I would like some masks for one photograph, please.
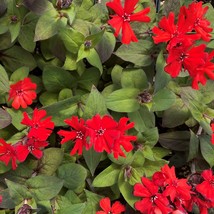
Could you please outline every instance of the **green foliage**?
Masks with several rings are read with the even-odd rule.
[[[140,198],[133,195],[134,185],[141,182],[142,177],[150,178],[166,164],[176,167],[176,173],[183,178],[189,178],[195,173],[199,173],[205,169],[214,167],[214,152],[212,123],[214,116],[214,101],[213,60],[208,63],[205,71],[198,70],[197,75],[188,72],[183,64],[179,77],[173,78],[164,70],[169,60],[168,41],[163,44],[154,41],[153,26],[158,26],[161,19],[173,12],[177,23],[180,7],[184,5],[190,5],[192,1],[165,0],[161,1],[139,0],[133,13],[149,7],[150,22],[125,21],[130,25],[139,42],[122,43],[124,28],[118,32],[107,22],[115,16],[115,11],[106,6],[107,0],[98,1],[88,0],[50,0],[2,0],[0,5],[0,139],[4,139],[15,150],[20,144],[30,152],[25,161],[16,159],[18,167],[13,171],[11,161],[4,158],[3,146],[0,142],[0,195],[3,199],[0,203],[0,214],[18,213],[18,209],[27,203],[39,213],[74,214],[91,214],[101,210],[99,203],[102,198],[107,197],[111,198],[111,205],[116,201],[122,202],[126,208],[125,213],[136,213],[135,204]],[[94,133],[84,141],[78,124],[68,125],[65,120],[77,116],[85,121],[92,118],[97,114],[101,116],[108,115],[118,122],[123,117],[129,118],[127,125],[121,124],[112,132],[107,130],[107,134],[102,135],[100,124],[95,124],[93,132],[85,122],[86,131]],[[27,77],[37,85],[36,96],[26,108],[13,109],[12,104],[14,98],[8,100],[12,85]],[[49,133],[47,139],[39,139],[31,148],[27,144],[32,137],[28,135],[31,130],[46,124],[45,120],[39,121],[30,121],[28,126],[21,124],[24,112],[28,113],[31,119],[35,108],[45,111],[54,123],[53,131],[49,128],[44,128]],[[18,85],[14,95],[19,102],[29,101],[28,94],[32,92],[31,87]],[[192,46],[206,44],[206,53],[203,60],[214,50],[214,31],[211,31],[210,41],[198,41]],[[100,144],[106,141],[109,148],[118,150],[111,153],[94,151],[95,146],[90,147],[91,139]],[[208,8],[205,16],[209,22],[214,29],[213,6],[208,3],[202,6]],[[192,88],[192,79],[200,79],[202,74],[210,71],[204,75],[208,81],[199,84],[199,91]],[[89,148],[83,148],[82,154],[71,155],[70,152],[76,146]],[[189,169],[188,175],[178,173],[185,167]],[[116,148],[117,139],[122,136],[120,148]],[[130,136],[136,136],[136,141],[130,140],[130,145],[126,144]],[[66,137],[58,134],[61,129],[67,133]],[[106,124],[106,129],[111,129],[111,124]],[[176,63],[184,63],[180,58]],[[110,144],[109,138],[115,139]],[[172,34],[172,38],[179,38]],[[194,34],[194,30],[188,33]],[[36,157],[39,153],[41,158]],[[28,92],[23,92],[23,88]],[[119,157],[115,158],[119,152]]]

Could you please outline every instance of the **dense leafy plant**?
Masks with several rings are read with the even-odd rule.
[[[213,172],[214,160],[214,107],[213,103],[214,97],[214,31],[214,10],[212,4],[186,0],[179,1],[171,0],[160,1],[140,0],[83,0],[2,0],[0,7],[0,182],[0,213],[58,213],[90,214],[148,213],[211,213],[214,206]]]

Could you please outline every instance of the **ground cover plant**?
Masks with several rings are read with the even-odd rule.
[[[159,1],[139,0],[2,0],[0,4],[0,179],[0,214],[12,213],[25,214],[29,213],[84,214],[114,214],[127,213],[160,214],[213,213],[214,203],[214,176],[212,168],[214,164],[214,15],[213,1],[171,0]]]

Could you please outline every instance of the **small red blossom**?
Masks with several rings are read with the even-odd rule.
[[[138,40],[131,27],[130,22],[136,21],[141,22],[150,22],[150,18],[146,15],[150,12],[150,8],[147,8],[143,10],[136,13],[133,13],[139,0],[125,0],[124,7],[123,9],[123,7],[120,0],[114,0],[109,2],[108,3],[107,1],[106,6],[112,9],[116,14],[117,15],[112,15],[112,19],[108,21],[108,24],[112,26],[115,30],[115,35],[117,38],[122,28],[122,43],[124,44],[128,44],[131,42],[137,42]]]
[[[51,134],[54,127],[54,123],[51,121],[51,117],[46,117],[46,113],[47,114],[45,110],[38,110],[36,107],[33,112],[32,118],[31,120],[26,112],[23,113],[23,120],[20,122],[24,125],[26,125],[30,127],[30,129],[28,135],[29,138],[36,138],[37,140],[44,141],[48,138],[50,134]],[[45,117],[47,118],[44,118]]]
[[[48,146],[48,142],[44,141],[40,141],[34,138],[29,138],[27,137],[22,140],[22,141],[17,143],[15,146],[16,152],[17,152],[17,156],[20,162],[21,162],[25,161],[27,157],[30,153],[35,157],[38,159],[41,159],[43,155],[41,148],[47,147]]]
[[[213,202],[214,202],[214,177],[213,173],[211,169],[207,170],[204,170],[201,174],[202,178],[203,176],[204,181],[200,184],[199,183],[196,187],[196,190],[201,194],[207,199]]]
[[[111,207],[111,202],[109,198],[107,197],[100,200],[100,206],[102,209],[102,211],[97,211],[96,214],[120,214],[125,211],[125,206],[123,205],[118,201],[114,202]]]
[[[193,79],[192,84],[192,88],[197,89],[199,89],[198,85],[199,81],[202,85],[205,85],[207,81],[207,77],[208,77],[213,80],[214,80],[214,63],[210,61],[213,60],[214,56],[214,51],[207,53],[204,52],[203,60],[205,61],[203,63],[198,65],[197,67],[193,68],[190,67],[189,69],[189,73],[190,75]]]
[[[0,195],[0,204],[1,204],[3,199],[2,195]]]
[[[200,34],[202,39],[205,41],[209,42],[211,38],[212,37],[210,33],[211,33],[213,29],[210,27],[210,23],[205,17],[205,15],[209,7],[207,6],[203,8],[202,4],[204,3],[201,1],[199,2],[195,2],[191,3],[185,11],[187,19],[187,22],[191,25],[193,30],[194,30],[199,34]]]
[[[82,154],[84,146],[85,147],[87,151],[91,146],[91,145],[87,140],[87,130],[85,125],[85,121],[82,118],[80,119],[79,120],[77,116],[72,116],[72,118],[70,119],[66,119],[65,122],[67,124],[70,126],[70,130],[69,131],[63,130],[61,130],[57,133],[60,135],[64,137],[61,141],[61,144],[63,144],[71,140],[74,141],[75,144],[73,148],[70,153],[72,155],[74,155],[77,151],[78,155],[80,155]]]
[[[90,140],[93,146],[95,151],[100,152],[106,151],[107,153],[111,153],[111,151],[114,146],[115,140],[117,140],[118,139],[120,135],[120,131],[118,130],[117,129],[118,124],[111,116],[107,115],[106,115],[101,118],[101,116],[97,114],[93,118],[86,121],[86,124],[89,132]]]
[[[142,184],[140,183],[135,184],[134,189],[133,195],[138,197],[142,197],[142,199],[141,200],[136,202],[135,205],[136,210],[138,210],[142,213],[147,213],[154,214],[158,213],[162,214],[166,214],[172,211],[169,201],[166,196],[162,195],[164,194],[159,193],[159,187],[156,185],[151,181],[147,178],[143,177],[141,178]]]
[[[17,165],[16,160],[18,159],[17,156],[16,152],[13,146],[12,145],[5,142],[4,139],[0,139],[0,161],[4,162],[6,166],[7,165],[8,165],[11,159],[12,164],[12,168],[14,171],[17,167]]]
[[[204,55],[204,51],[206,47],[203,43],[202,45],[200,45],[195,47],[183,46],[171,49],[169,52],[169,54],[167,60],[167,64],[164,69],[167,73],[168,73],[174,78],[178,76],[183,66],[186,70],[194,69],[199,65],[204,63],[204,58],[203,60]]]
[[[10,85],[9,96],[8,101],[12,100],[12,107],[15,109],[19,109],[21,105],[22,108],[27,108],[27,106],[32,104],[33,100],[36,99],[37,94],[36,94],[35,90],[36,90],[37,86],[36,84],[32,82],[30,78],[23,78],[25,79],[21,80],[14,84]]]
[[[119,138],[115,140],[113,147],[112,146],[112,150],[114,157],[114,158],[118,159],[119,156],[121,156],[125,157],[125,155],[121,148],[121,145],[127,153],[133,150],[133,146],[131,142],[132,141],[136,141],[137,139],[137,137],[136,136],[126,135],[126,131],[134,127],[134,123],[133,122],[128,124],[129,118],[124,117],[119,120],[117,130],[121,131],[120,132]]]

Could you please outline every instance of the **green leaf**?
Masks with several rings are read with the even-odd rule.
[[[210,165],[211,169],[214,165],[214,145],[210,143],[212,142],[211,141],[210,136],[206,135],[199,137],[200,141],[200,147],[201,153],[203,157],[207,162]]]
[[[78,80],[78,86],[82,88],[90,91],[93,85],[97,86],[100,79],[100,73],[98,69],[94,67],[91,68],[88,69],[87,68]]]
[[[58,177],[64,180],[64,186],[68,188],[69,189],[74,190],[82,186],[84,183],[87,176],[87,172],[85,168],[82,166],[78,164],[72,163],[67,163],[69,164],[64,164],[59,167],[58,170],[57,175],[58,173]]]
[[[19,68],[15,71],[14,71],[10,77],[10,81],[14,82],[15,83],[19,81],[25,79],[23,78],[28,77],[29,73],[29,68],[27,67],[22,67],[20,68]]]
[[[115,55],[116,55],[125,61],[131,62],[137,66],[141,67],[150,65],[152,62],[153,61],[150,52],[151,47],[152,49],[153,43],[149,41],[140,40],[136,43],[132,43],[129,45],[121,45],[117,50],[115,53]]]
[[[197,135],[195,135],[195,133],[190,130],[190,135],[191,133],[190,138],[189,151],[188,160],[186,161],[191,161],[192,159],[197,158],[199,150],[199,139]]]
[[[9,92],[10,87],[9,84],[8,74],[7,73],[2,65],[0,65],[0,95],[1,95],[5,93]]]
[[[51,104],[57,103],[58,99],[58,95],[59,97],[58,93],[50,92],[46,91],[40,95],[39,98],[40,103],[44,106],[42,107],[46,106],[53,105]]]
[[[206,106],[203,102],[200,102],[203,100],[203,96],[200,92],[200,91],[195,90],[190,87],[183,87],[182,89],[181,87],[181,92],[180,94],[184,104],[187,106],[191,113],[195,120],[199,121],[203,119],[202,113],[203,115],[203,113],[207,107]]]
[[[188,119],[191,116],[189,111],[185,104],[183,102],[180,98],[177,98],[174,103],[170,108],[165,111],[164,110],[162,124],[164,127],[173,128],[180,125],[184,124]]]
[[[175,94],[171,91],[165,88],[166,89],[163,89],[159,91],[153,95],[152,104],[152,109],[150,110],[155,111],[162,111],[167,109],[171,106],[172,106],[176,99],[176,98]]]
[[[139,90],[134,88],[124,88],[115,91],[108,96],[106,100],[106,107],[110,109],[117,112],[132,112],[137,111],[140,107],[140,106],[137,100],[137,96],[139,92]]]
[[[92,184],[95,187],[106,187],[111,186],[117,183],[118,181],[118,177],[121,170],[121,167],[113,163],[104,170],[99,174],[96,176]]]
[[[0,204],[0,208],[10,209],[14,209],[15,207],[15,203],[13,199],[11,197],[9,193],[9,189],[7,188],[8,189],[1,190],[2,202]]]
[[[88,119],[92,117],[97,114],[103,115],[108,114],[107,107],[106,109],[105,101],[103,97],[97,89],[93,86],[90,93],[88,98],[86,102],[86,104],[84,110],[83,118]]]
[[[214,81],[212,80],[208,80],[206,83],[206,85],[201,86],[200,89],[199,88],[201,95],[202,93],[202,98],[201,103],[207,104],[213,101],[214,99],[214,92],[213,94],[214,88]]]
[[[12,118],[9,113],[5,110],[1,108],[0,109],[0,129],[2,129],[6,127],[11,124],[12,120]]]
[[[148,82],[147,77],[143,69],[135,69],[131,68],[129,69],[124,69],[122,73],[121,80],[121,84],[123,88],[135,88],[140,89],[142,90],[147,88],[148,86]]]
[[[85,38],[85,42],[86,42],[90,41],[91,43],[90,47],[88,48],[92,49],[97,45],[102,38],[105,31],[106,30],[103,30],[99,32],[88,36]]]
[[[52,92],[58,92],[64,88],[72,88],[75,84],[75,78],[67,71],[59,67],[52,66],[48,65],[49,66],[45,66],[43,72],[43,77],[42,75],[44,85],[47,91]]]
[[[72,214],[79,213],[77,214],[82,214],[85,207],[85,203],[82,203],[78,204],[73,204],[69,206],[67,206],[63,208],[63,206],[58,212],[57,210],[57,214],[74,213]]]
[[[83,34],[79,32],[74,29],[70,28],[66,28],[61,30],[59,34],[60,37],[64,43],[65,47],[69,52],[73,53],[77,53],[79,49],[79,48],[82,44],[83,43],[85,38]]]
[[[96,50],[94,49],[90,49],[90,51],[88,55],[87,54],[86,58],[90,64],[99,69],[99,70],[102,75],[103,69],[103,67],[99,56]]]
[[[85,190],[86,198],[87,196],[87,201],[86,206],[83,212],[83,214],[94,213],[96,213],[97,209],[98,211],[99,206],[98,204],[102,197],[94,193],[87,190]]]
[[[63,149],[57,148],[48,148],[43,151],[43,156],[40,162],[41,167],[42,166],[39,172],[39,174],[50,175],[54,175],[54,174],[62,162],[64,154],[62,150]]]
[[[94,173],[97,167],[100,162],[102,155],[103,154],[95,151],[93,150],[95,149],[90,148],[92,149],[87,150],[89,151],[84,150],[83,152],[83,156],[88,167],[92,175],[93,177],[94,175]]]
[[[127,181],[125,181],[124,174],[124,170],[121,170],[119,176],[118,182],[118,186],[120,190],[121,193],[126,201],[130,206],[134,208],[134,206],[135,202],[139,200],[138,198],[133,195],[134,187]]]
[[[31,178],[26,181],[26,184],[28,188],[30,191],[38,201],[47,200],[49,200],[55,197],[59,192],[63,186],[63,180],[60,179],[54,176],[40,175]]]
[[[17,69],[23,66],[25,66],[29,68],[31,72],[36,66],[36,62],[32,55],[30,53],[23,49],[19,46],[14,45],[14,46],[9,49],[5,50],[0,57],[0,59],[7,70],[12,71],[12,72]]]
[[[17,206],[19,204],[26,199],[31,198],[32,198],[32,196],[27,187],[18,183],[5,179],[7,185],[9,189],[9,193],[11,197],[14,201],[14,202]]]
[[[137,111],[128,113],[128,117],[131,118],[129,119],[135,123],[135,127],[134,127],[137,131],[141,132],[146,131],[147,128],[153,128],[155,125],[155,116],[153,112],[149,111],[147,107],[145,106],[140,106],[139,110]]]
[[[171,78],[170,79],[170,75],[168,75],[164,70],[164,66],[165,68],[166,63],[165,59],[163,55],[163,51],[161,51],[158,55],[158,57],[156,63],[156,69],[155,82],[154,84],[155,88],[155,92],[156,92],[165,87],[168,83]]]
[[[77,114],[78,106],[78,102],[80,101],[80,97],[78,96],[74,96],[76,97],[72,97],[65,100],[60,101],[56,103],[49,105],[46,106],[41,109],[43,109],[47,111],[47,114],[52,116],[52,120],[55,124],[55,126],[61,126],[65,125],[63,121],[67,118],[72,117],[70,116],[75,115]]]
[[[17,110],[10,108],[6,108],[6,111],[10,114],[12,119],[12,123],[15,128],[20,131],[24,129],[26,126],[21,124],[21,122],[23,118],[23,112],[21,110]]]
[[[153,152],[150,146],[146,145],[145,145],[142,150],[142,152],[145,158],[149,160],[154,161],[155,159],[153,153]]]
[[[117,85],[120,86],[121,86],[121,81],[123,69],[121,66],[117,65],[115,65],[112,70],[111,72],[112,82]]]
[[[95,48],[100,57],[102,63],[103,63],[108,60],[111,56],[114,50],[116,42],[115,36],[112,33],[105,31],[99,43],[97,44]],[[99,5],[98,3],[97,5]]]
[[[40,17],[36,25],[35,32],[34,42],[47,39],[53,36],[59,32],[61,25],[64,26],[67,24],[67,19],[64,17],[60,18],[60,15],[54,8],[46,12],[41,16]]]
[[[164,147],[172,150],[179,151],[188,151],[189,145],[190,135],[189,131],[173,131],[171,132],[161,133],[159,139],[160,144]]]

